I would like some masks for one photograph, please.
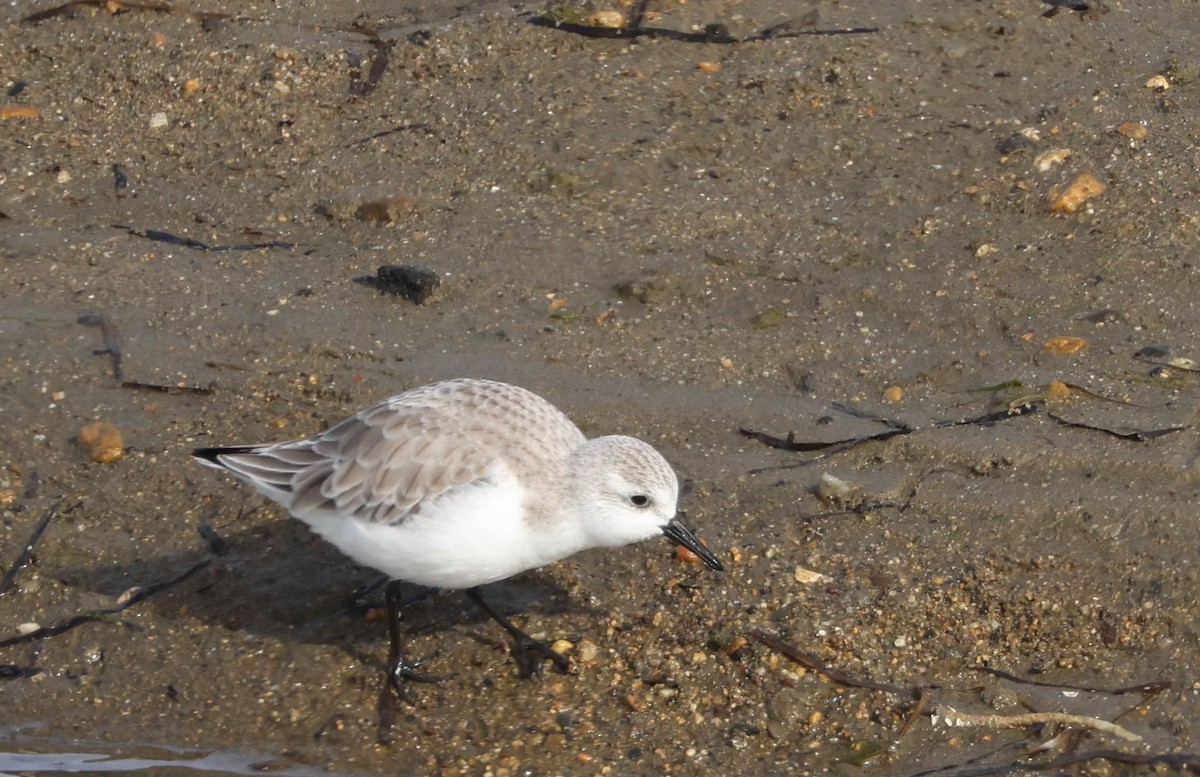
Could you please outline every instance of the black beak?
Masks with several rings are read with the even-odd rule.
[[[678,518],[673,518],[662,530],[665,536],[678,544],[694,553],[704,561],[707,566],[716,571],[723,571],[723,565],[709,549],[702,545],[690,529],[680,522]]]

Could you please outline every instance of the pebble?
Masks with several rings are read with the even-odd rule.
[[[831,578],[821,573],[801,567],[796,567],[794,571],[794,579],[799,583],[803,585],[809,585],[829,581]]]
[[[626,23],[626,17],[624,13],[620,11],[610,10],[600,11],[589,14],[586,18],[586,22],[588,26],[612,29],[620,29],[625,27]]]
[[[1047,388],[1046,395],[1047,399],[1054,401],[1063,401],[1069,398],[1071,394],[1071,388],[1065,383],[1056,379],[1050,381]]]
[[[100,463],[110,463],[120,460],[124,455],[123,441],[120,432],[110,423],[106,421],[97,421],[88,424],[82,428],[78,436],[79,444],[93,461]]]
[[[158,129],[167,126],[169,122],[166,112],[155,112],[150,118],[149,123],[150,129]]]
[[[1043,152],[1035,157],[1034,163],[1035,169],[1041,172],[1047,172],[1054,167],[1063,164],[1073,153],[1070,149],[1064,148],[1058,148]]]
[[[857,486],[849,481],[837,477],[825,471],[821,476],[820,480],[816,488],[816,496],[825,503],[833,505],[839,505],[847,499],[857,490]]]
[[[1082,350],[1087,347],[1087,340],[1079,337],[1064,336],[1049,339],[1043,346],[1043,350],[1049,353],[1064,354],[1072,354]]]
[[[417,211],[418,205],[417,200],[411,197],[403,195],[381,197],[362,201],[355,210],[354,215],[360,221],[376,223],[398,223]]]
[[[675,553],[676,560],[686,563],[693,564],[700,562],[700,557],[690,550],[681,546],[676,546]],[[698,537],[701,544],[707,547],[707,543],[703,539]]]
[[[1105,190],[1105,186],[1090,173],[1081,173],[1060,193],[1054,190],[1051,191],[1051,201],[1048,207],[1050,212],[1055,213],[1071,214],[1076,212],[1085,202],[1099,195]]]
[[[577,646],[577,654],[580,660],[585,663],[589,663],[593,662],[598,658],[600,651],[599,646],[587,639],[582,639]]]
[[[383,293],[399,296],[416,304],[424,304],[440,286],[441,279],[437,272],[423,268],[407,265],[384,265],[379,267],[375,278],[369,283]]]
[[[1145,139],[1148,134],[1148,129],[1143,125],[1133,122],[1125,122],[1117,127],[1117,132],[1135,141],[1139,141]]]
[[[33,106],[17,105],[0,106],[0,119],[31,118],[38,118],[41,114],[41,109]]]

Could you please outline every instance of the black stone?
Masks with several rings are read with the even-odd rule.
[[[385,265],[378,268],[375,278],[369,276],[355,279],[359,282],[377,289],[383,293],[400,296],[417,304],[423,304],[440,285],[440,276],[434,271],[407,265]]]

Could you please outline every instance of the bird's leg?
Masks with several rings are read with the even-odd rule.
[[[417,670],[436,656],[436,652],[420,659],[411,660],[406,657],[406,641],[400,625],[401,611],[401,583],[396,580],[390,580],[385,589],[385,597],[390,639],[387,681],[381,690],[378,705],[378,722],[377,739],[383,745],[389,741],[389,733],[394,723],[398,701],[413,703],[404,680],[423,682],[436,682],[447,678],[452,675],[431,675]]]
[[[478,586],[466,590],[466,595],[487,614],[504,628],[514,639],[513,654],[522,677],[529,678],[540,670],[542,661],[549,660],[554,662],[558,670],[565,673],[569,668],[569,659],[551,648],[548,643],[535,639],[517,627],[485,601]]]
[[[418,659],[409,660],[406,654],[406,641],[400,625],[401,613],[401,585],[399,580],[390,580],[385,589],[385,597],[390,641],[388,667],[388,679],[390,687],[401,700],[412,703],[404,681],[409,680],[416,682],[438,682],[452,675],[432,675],[418,671],[420,667],[427,663],[435,657],[437,653]]]

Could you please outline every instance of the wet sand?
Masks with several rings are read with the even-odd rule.
[[[1191,2],[1095,4],[1081,12],[1037,2],[818,4],[815,30],[877,29],[723,45],[674,39],[600,40],[540,26],[507,6],[368,3],[218,3],[169,12],[114,5],[22,24],[23,7],[3,10],[5,117],[0,122],[0,572],[9,570],[42,515],[62,498],[31,559],[0,599],[0,638],[119,604],[123,593],[197,571],[119,611],[51,636],[0,647],[0,663],[40,672],[2,680],[4,750],[172,747],[259,754],[275,768],[362,774],[911,774],[1052,736],[1053,730],[934,727],[934,705],[994,716],[1051,710],[1117,720],[1145,743],[1090,732],[1076,747],[1142,754],[1200,752],[1197,375],[1189,366],[1200,329],[1196,163],[1200,23]],[[720,576],[677,559],[666,541],[586,554],[495,586],[492,593],[530,633],[572,642],[573,674],[518,679],[502,632],[452,591],[416,602],[405,615],[414,650],[454,677],[417,689],[382,745],[375,712],[387,647],[385,623],[346,608],[348,594],[375,579],[245,488],[189,461],[191,447],[301,437],[404,388],[460,374],[518,382],[563,407],[589,435],[624,432],[651,440],[681,473],[688,519],[727,564]],[[690,34],[717,20],[741,38],[800,13],[790,2],[692,0],[647,23]],[[438,291],[420,306],[358,281],[393,263],[437,272]],[[94,463],[76,442],[84,424],[110,421],[128,449],[117,462]],[[897,688],[860,688],[799,665],[757,639],[754,630],[775,636],[849,677]],[[900,430],[841,450],[782,451],[741,435],[740,428],[814,444]],[[1104,187],[1068,214],[1048,206],[1084,173]],[[1074,692],[988,675],[984,667],[1043,683],[1112,690],[1169,682],[1159,694]],[[196,525],[208,524],[229,547],[217,556]],[[1149,767],[1108,762],[1097,774],[1145,773]],[[821,492],[826,473],[848,482],[848,492]],[[1011,764],[1023,750],[1009,748],[988,762]]]

